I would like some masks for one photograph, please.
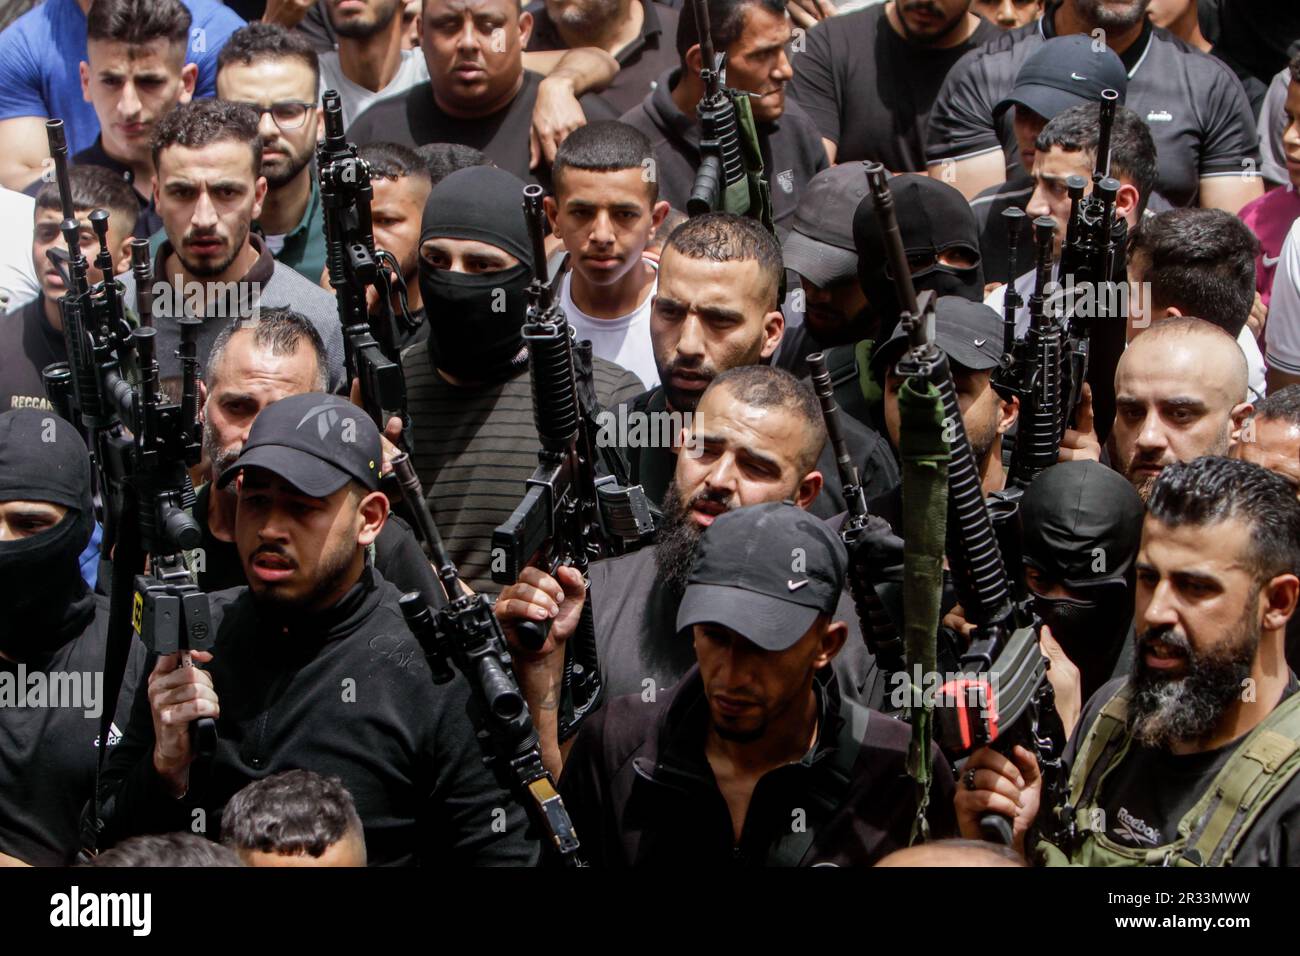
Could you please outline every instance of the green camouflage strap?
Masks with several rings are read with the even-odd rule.
[[[936,641],[940,618],[947,513],[949,446],[944,436],[944,410],[938,391],[927,381],[920,391],[911,379],[903,383],[899,398],[902,471],[904,563],[903,582],[906,672],[912,680],[918,667],[923,676],[936,670]],[[918,808],[909,842],[928,839],[927,812],[931,779],[932,702],[913,684],[910,701],[922,700],[920,708],[909,705],[912,736],[907,769],[918,785]]]

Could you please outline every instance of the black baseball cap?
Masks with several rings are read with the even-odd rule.
[[[831,614],[836,610],[844,584],[848,560],[845,546],[823,521],[787,501],[744,507],[723,513],[706,529],[678,611],[676,625],[679,632],[696,624],[715,623],[737,632],[764,650],[778,652],[790,648],[809,630],[819,614]]]
[[[1102,91],[1112,89],[1119,93],[1119,105],[1123,105],[1127,87],[1127,72],[1118,55],[1103,43],[1098,47],[1088,34],[1051,37],[1022,64],[1010,94],[996,105],[993,113],[995,120],[1013,105],[1023,105],[1048,120],[1072,107],[1100,101]]]
[[[987,370],[998,366],[1002,357],[1003,335],[1002,319],[992,307],[957,296],[942,296],[935,302],[935,342],[952,362],[975,371]],[[876,349],[870,360],[872,374],[878,382],[884,382],[888,366],[894,363],[906,348],[907,334],[900,323],[894,330],[890,338]]]
[[[851,162],[830,167],[814,175],[805,188],[796,210],[793,226],[783,245],[784,265],[823,289],[857,275],[858,256],[853,237],[854,212],[869,190],[864,162]]]
[[[259,467],[274,473],[310,497],[324,498],[343,487],[349,480],[355,480],[370,491],[378,490],[382,460],[382,448],[378,428],[363,410],[341,397],[322,393],[307,393],[287,397],[268,406],[259,413],[239,457],[218,478],[217,487],[226,487],[244,468]]]

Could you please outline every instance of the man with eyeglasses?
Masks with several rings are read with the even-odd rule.
[[[243,27],[232,35],[218,58],[217,92],[221,99],[245,104],[258,111],[262,151],[261,175],[267,180],[267,192],[255,226],[275,259],[316,283],[325,267],[326,247],[323,223],[324,213],[312,159],[317,140],[323,133],[323,115],[316,102],[319,79],[318,56],[307,40],[277,25],[259,22]]]

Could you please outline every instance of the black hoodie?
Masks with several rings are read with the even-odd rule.
[[[537,858],[536,844],[524,838],[525,814],[487,771],[467,711],[471,690],[459,673],[448,685],[435,685],[419,646],[400,613],[397,590],[370,568],[340,602],[325,612],[281,622],[259,609],[246,587],[211,594],[216,637],[209,669],[220,703],[217,751],[210,761],[192,764],[189,791],[180,801],[171,797],[153,766],[154,733],[147,695],[141,688],[124,739],[105,773],[105,787],[114,793],[105,808],[105,845],[133,834],[188,829],[201,818],[213,839],[220,833],[220,815],[228,799],[248,783],[296,767],[339,778],[353,798],[363,825],[370,864],[531,865]]]

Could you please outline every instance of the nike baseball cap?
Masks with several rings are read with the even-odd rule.
[[[1119,56],[1103,43],[1099,51],[1090,36],[1081,34],[1050,38],[1023,62],[1010,93],[994,107],[994,119],[998,118],[1013,105],[1022,105],[1048,120],[1072,107],[1100,101],[1102,90],[1113,89],[1119,93],[1119,106],[1124,104],[1127,87],[1127,73]]]
[[[831,167],[816,174],[807,184],[796,210],[793,226],[783,246],[784,265],[824,290],[838,282],[856,278],[858,257],[853,237],[854,213],[869,189],[864,162],[851,162]]]
[[[353,479],[371,491],[378,490],[382,460],[382,448],[378,428],[364,411],[341,397],[322,393],[307,393],[284,398],[268,406],[257,415],[240,456],[219,477],[217,487],[224,488],[245,468],[256,467],[272,472],[308,496],[318,498],[328,497]]]
[[[953,363],[975,371],[989,370],[998,366],[1002,357],[1003,334],[1002,318],[992,307],[957,296],[942,296],[935,303],[935,342]],[[876,349],[870,360],[872,374],[878,382],[884,382],[887,371],[903,353],[907,344],[907,334],[900,323],[894,330],[890,338]]]
[[[836,610],[844,584],[848,560],[845,546],[823,521],[787,501],[744,507],[723,513],[706,529],[678,611],[676,625],[679,632],[694,625],[709,623],[729,627],[764,650],[778,652],[790,648],[807,632],[820,614],[831,614]]]

